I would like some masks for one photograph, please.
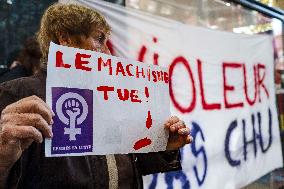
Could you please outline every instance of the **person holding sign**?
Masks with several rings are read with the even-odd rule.
[[[170,132],[166,151],[140,154],[111,155],[103,156],[59,157],[45,157],[43,139],[53,137],[52,128],[54,114],[50,107],[44,102],[46,95],[46,65],[49,46],[51,41],[57,44],[72,47],[90,50],[108,54],[109,52],[106,42],[110,32],[110,28],[104,17],[94,10],[81,6],[72,4],[66,5],[56,3],[48,8],[42,17],[40,29],[38,33],[38,39],[41,49],[43,55],[42,60],[42,70],[34,76],[15,80],[4,83],[0,86],[0,101],[1,119],[0,126],[1,130],[0,135],[0,188],[62,188],[134,188],[143,188],[142,175],[150,174],[160,172],[172,171],[181,169],[179,158],[178,149],[191,142],[192,140],[189,129],[185,126],[184,122],[177,117],[172,117],[167,120],[164,125]]]

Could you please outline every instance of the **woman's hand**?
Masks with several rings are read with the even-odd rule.
[[[181,120],[176,116],[172,116],[169,120],[167,120],[165,124],[164,123],[165,128],[169,130],[169,137],[166,150],[177,150],[187,144],[191,143],[193,140],[193,139],[190,135],[190,130],[187,126],[186,128],[185,122]]]
[[[52,134],[51,126],[49,126],[53,124],[52,116],[55,115],[45,102],[36,96],[29,96],[31,97],[24,98],[8,106],[2,111],[0,123],[0,172],[9,169],[20,157],[24,150],[28,148],[33,142],[41,143],[44,137],[51,138]]]

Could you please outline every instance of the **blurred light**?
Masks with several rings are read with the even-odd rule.
[[[233,32],[236,33],[254,34],[261,33],[272,30],[272,25],[271,23],[267,23],[265,24],[251,25],[237,28],[233,28]]]
[[[227,18],[223,17],[219,17],[218,19],[217,17],[217,22],[223,22],[227,20]]]
[[[12,0],[7,0],[6,3],[10,5],[14,4],[13,3]]]
[[[273,0],[257,0],[264,4],[269,5],[267,6],[272,6]]]
[[[129,0],[130,3],[132,3],[136,4],[140,1],[138,0]]]
[[[161,9],[161,14],[167,15],[171,15],[172,11],[171,7],[169,6],[162,6]]]
[[[232,5],[231,4],[222,0],[215,0],[215,2],[228,6]]]
[[[129,0],[129,6],[133,8],[137,9],[141,8],[139,6],[139,0]]]
[[[147,9],[149,12],[155,12],[156,11],[157,3],[152,1],[151,0],[148,4]]]
[[[216,29],[220,28],[216,25],[215,25],[208,26],[212,29]]]
[[[273,19],[272,22],[273,31],[274,35],[282,35],[282,22],[281,21],[277,19]]]

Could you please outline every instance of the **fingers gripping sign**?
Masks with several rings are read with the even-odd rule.
[[[6,107],[2,112],[2,116],[6,114],[13,113],[36,113],[41,115],[47,122],[47,123],[52,124],[52,118],[54,115],[53,111],[51,109],[43,100],[38,97],[34,95],[33,96],[27,97],[20,100]]]
[[[190,135],[190,130],[187,126],[186,128],[185,122],[181,120],[176,116],[172,116],[164,125],[166,127],[164,128],[169,130],[169,137],[167,147],[166,149],[169,150],[177,150],[187,144],[191,143],[193,140],[193,139]]]
[[[192,143],[193,139],[190,135],[190,130],[187,126],[186,128],[185,122],[181,120],[176,116],[172,116],[169,120],[168,119],[164,125],[166,127],[164,128],[169,130],[169,132],[170,132],[166,150],[177,150],[187,144]],[[138,150],[151,144],[153,142],[147,137],[137,141],[134,146],[134,150]],[[146,122],[146,126],[149,130],[151,126],[152,125],[149,126],[150,119],[152,122],[150,111],[148,111],[148,116]]]
[[[20,100],[8,106],[2,111],[0,125],[0,167],[9,167],[13,165],[19,158],[24,150],[30,146],[32,142],[42,143],[44,137],[49,138],[53,137],[51,126],[53,122],[52,118],[54,114],[47,104],[38,97],[36,96],[31,96]]]

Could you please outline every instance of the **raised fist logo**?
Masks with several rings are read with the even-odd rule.
[[[70,98],[69,100],[65,101],[65,104],[66,112],[71,120],[71,117],[75,119],[76,119],[77,115],[78,117],[81,112],[81,110],[80,110],[78,101],[74,99],[71,100]]]
[[[76,128],[76,126],[81,124],[86,118],[88,113],[88,106],[84,98],[80,95],[77,93],[69,92],[64,94],[57,100],[56,105],[56,112],[59,118],[64,124],[69,126],[69,128],[67,127],[64,128],[64,134],[70,135],[69,136],[69,141],[77,140],[76,139],[76,135],[80,135],[81,133],[81,128]]]

